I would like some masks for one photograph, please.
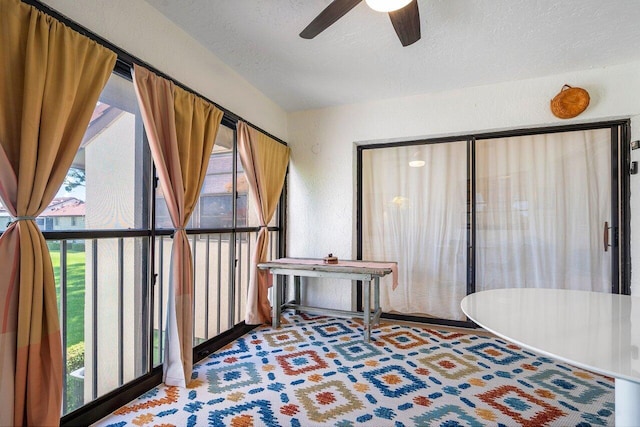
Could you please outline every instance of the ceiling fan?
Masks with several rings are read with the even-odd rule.
[[[397,35],[403,46],[411,45],[420,39],[420,21],[417,0],[365,0],[368,6],[375,10],[382,12],[388,12],[390,18]],[[359,4],[362,0],[334,0],[300,33],[300,37],[307,39],[312,39],[330,26],[352,9]]]

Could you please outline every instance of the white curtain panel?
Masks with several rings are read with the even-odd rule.
[[[611,138],[609,129],[602,129],[476,141],[477,256],[476,265],[476,290],[512,287],[533,287],[587,290],[611,292],[611,254],[603,250],[603,226],[605,221],[611,222]]]
[[[602,129],[497,139],[477,140],[476,145],[476,290],[510,287],[544,287],[591,290],[611,292],[611,252],[603,252],[603,221],[611,221],[611,142],[609,129]],[[466,320],[458,305],[466,293],[467,269],[467,142],[457,142],[363,150],[362,202],[363,260],[398,261],[399,271],[399,287],[393,291],[389,279],[385,277],[381,291],[381,304],[384,311],[456,320]],[[424,162],[423,166],[411,167],[408,162]]]
[[[459,306],[459,302],[466,294],[466,266],[467,156],[466,141],[459,142],[367,150],[363,150],[363,259],[372,260],[398,261],[399,285],[394,291],[387,277],[381,288],[381,304],[383,311],[406,313],[461,320],[466,319]],[[425,162],[422,167],[411,167],[408,163],[414,161]]]

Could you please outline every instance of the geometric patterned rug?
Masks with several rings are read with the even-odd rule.
[[[265,325],[252,331],[194,365],[192,384],[187,389],[160,385],[98,422],[97,426],[226,426],[237,427],[260,426],[353,426],[365,423],[372,426],[545,426],[597,426],[614,424],[614,380],[530,352],[495,337],[440,330],[426,327],[382,323],[373,329],[370,344],[362,340],[362,323],[358,320],[311,316],[286,312],[282,327],[275,330]]]

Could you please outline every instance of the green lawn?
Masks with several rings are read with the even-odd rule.
[[[83,381],[69,376],[70,372],[84,365],[84,345],[80,344],[79,348],[71,348],[75,344],[84,342],[84,318],[85,296],[85,252],[83,244],[70,244],[66,252],[67,260],[66,270],[67,274],[66,290],[67,302],[66,310],[67,328],[67,386],[65,393],[63,413],[68,413],[84,404],[84,390]],[[56,284],[56,293],[58,300],[58,306],[60,310],[60,246],[58,242],[50,241],[49,246]]]
[[[73,345],[84,340],[84,316],[85,294],[85,251],[69,250],[67,252],[67,346]],[[60,251],[50,244],[50,250],[56,283],[56,292],[59,302],[60,298]]]

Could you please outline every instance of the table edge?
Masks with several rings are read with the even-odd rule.
[[[620,379],[636,383],[640,383],[640,378],[614,372],[573,360],[522,342],[497,331],[494,329],[486,326],[469,315],[466,305],[471,297],[480,292],[486,292],[499,291],[504,289],[495,289],[491,290],[481,291],[465,296],[460,303],[461,309],[466,316],[475,323],[487,331],[507,341],[515,344],[523,348],[534,352],[588,371],[616,379]],[[583,292],[597,292],[591,291],[563,290],[561,289],[535,288],[521,288],[524,289],[540,289],[558,291]],[[519,288],[505,288],[508,289],[521,289]],[[625,295],[630,297],[630,295]]]

